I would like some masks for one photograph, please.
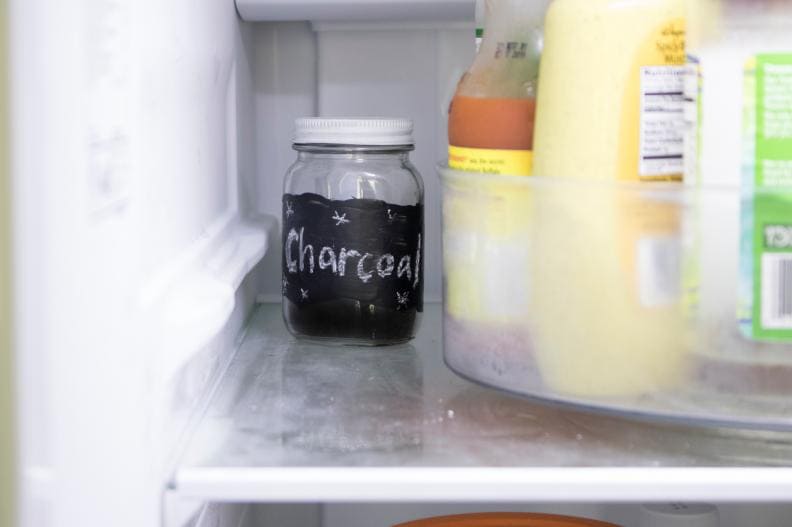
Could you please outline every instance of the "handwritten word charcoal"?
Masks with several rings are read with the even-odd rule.
[[[338,260],[334,248],[324,246],[319,253],[318,264],[319,270],[330,269],[332,274],[344,277],[346,273],[346,265],[350,258],[359,258],[357,265],[357,277],[366,284],[373,276],[373,270],[367,271],[368,263],[363,263],[374,258],[374,254],[367,252],[362,254],[358,250],[342,248]],[[286,266],[289,273],[296,273],[306,270],[310,275],[315,272],[314,258],[315,251],[313,245],[304,243],[304,228],[300,228],[299,234],[293,227],[287,237],[285,251]],[[416,267],[413,272],[411,265],[412,260],[409,255],[401,256],[396,274],[397,278],[406,277],[408,281],[415,275],[413,287],[417,287],[421,271],[416,266],[420,264],[421,234],[418,234],[418,245],[415,256]],[[387,253],[376,259],[376,271],[380,278],[386,278],[393,275],[395,258],[392,254]]]
[[[412,309],[421,310],[423,237],[422,210],[420,205],[402,206],[369,199],[330,200],[316,194],[284,195],[284,223],[283,256],[284,296],[296,303],[313,304],[342,299],[386,309],[401,310]],[[311,291],[309,297],[302,291]]]

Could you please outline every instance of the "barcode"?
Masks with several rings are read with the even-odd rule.
[[[764,329],[792,329],[792,253],[767,253],[762,255],[761,314],[762,325]]]

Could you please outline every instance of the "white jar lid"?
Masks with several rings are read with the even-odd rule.
[[[719,515],[716,507],[708,504],[648,504],[641,507],[640,527],[719,527]]]
[[[294,144],[331,144],[346,145],[379,146],[413,145],[413,123],[411,119],[398,118],[352,119],[320,118],[298,118],[295,123]]]

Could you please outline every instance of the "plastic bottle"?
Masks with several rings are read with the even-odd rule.
[[[537,106],[534,174],[542,176],[631,181],[663,180],[681,180],[683,171],[683,97],[687,0],[554,0],[547,13]]]
[[[683,99],[686,0],[554,0],[547,11],[537,104],[534,175],[554,179],[534,194],[534,235],[531,241],[530,311],[537,362],[547,387],[561,394],[587,398],[632,397],[674,387],[682,377],[685,355],[681,306],[679,233],[681,229],[680,206],[652,190],[615,183],[682,179]]]
[[[481,47],[472,65],[460,82],[449,111],[449,166],[459,170],[497,174],[526,175],[531,174],[536,87],[542,41],[542,20],[549,0],[503,0],[489,6]]]

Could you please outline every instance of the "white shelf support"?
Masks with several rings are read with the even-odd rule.
[[[154,328],[149,342],[155,342],[168,353],[158,354],[156,370],[163,383],[215,338],[229,319],[236,306],[235,296],[242,281],[266,253],[271,235],[276,229],[276,221],[270,217],[244,221],[233,213],[220,219],[198,240],[170,265],[163,269],[144,289],[141,299],[142,310],[150,318],[147,327]]]
[[[443,22],[473,22],[475,0],[236,0],[237,10],[244,21],[256,21],[367,22],[417,22],[424,23]]]
[[[752,502],[789,502],[792,495],[792,468],[739,468],[587,467],[393,467],[273,467],[259,470],[227,467],[213,472],[190,471],[180,474],[176,484],[180,495],[218,501],[280,502],[303,502],[318,501],[326,503],[365,502],[460,502],[473,501],[496,502],[545,502],[566,503],[585,502],[608,503],[648,502],[660,498],[667,501]]]

